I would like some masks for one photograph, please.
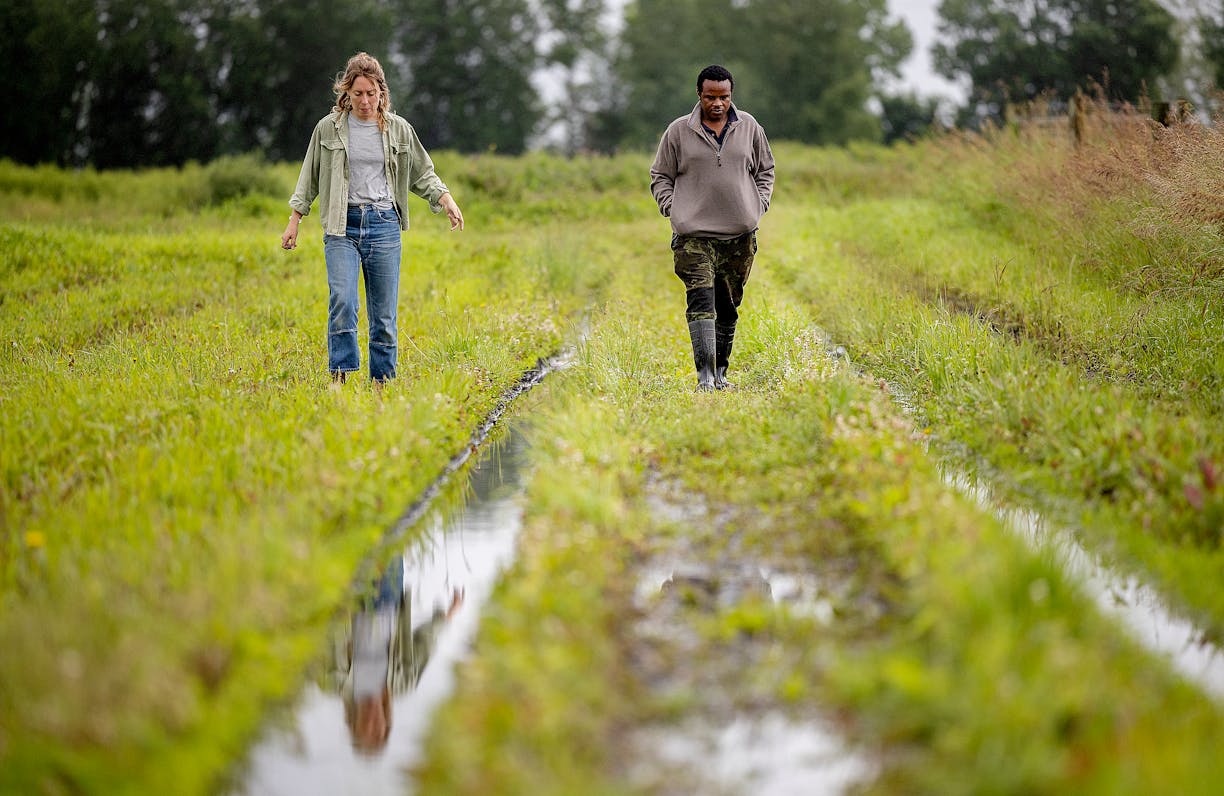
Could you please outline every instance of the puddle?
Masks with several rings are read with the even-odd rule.
[[[854,599],[849,582],[831,572],[821,575],[810,572],[797,572],[790,566],[739,555],[735,562],[724,562],[717,566],[702,562],[691,546],[682,539],[672,541],[669,551],[657,553],[639,565],[634,592],[635,606],[640,610],[649,610],[655,597],[661,593],[678,589],[703,592],[721,607],[730,607],[749,594],[762,596],[778,607],[784,606],[793,615],[808,617],[825,626],[833,623],[838,606],[852,606],[856,613],[871,620],[879,619],[883,612],[882,606],[871,599]],[[730,516],[715,516],[701,496],[682,496],[652,479],[646,502],[653,516],[674,525],[689,526],[712,522],[720,527],[731,521]]]
[[[843,741],[836,734],[813,722],[796,722],[777,712],[768,712],[759,716],[737,715],[720,728],[692,722],[679,726],[656,727],[639,733],[634,740],[651,759],[651,768],[631,770],[630,775],[638,786],[660,793],[749,793],[764,796],[811,796],[843,793],[875,776],[875,767],[860,756],[848,754]],[[699,772],[700,784],[694,788],[693,772]]]
[[[783,677],[788,665],[778,659],[781,649],[768,634],[739,636],[733,640],[714,641],[697,630],[698,618],[734,610],[742,604],[762,601],[827,628],[843,610],[866,616],[875,605],[855,597],[850,583],[833,568],[819,573],[796,570],[793,564],[759,557],[744,549],[733,512],[713,510],[705,501],[652,478],[646,498],[652,514],[681,532],[657,538],[657,547],[638,565],[634,593],[634,673],[662,703],[675,698],[686,704],[681,714],[670,720],[633,728],[628,736],[627,776],[633,787],[656,794],[839,794],[861,787],[879,773],[877,763],[851,746],[818,711],[799,716],[779,703],[768,673]],[[757,671],[755,678],[744,679],[746,671]]]
[[[835,613],[835,603],[822,580],[814,575],[807,573],[796,574],[763,567],[760,573],[769,586],[769,594],[775,605],[788,605],[793,613],[815,619],[821,625],[828,626],[833,622]]]
[[[725,572],[714,575],[708,566],[673,557],[668,559],[652,561],[642,566],[635,588],[635,605],[640,609],[647,608],[655,595],[677,589],[693,589],[709,593],[720,607],[731,607],[745,595],[755,593],[767,599],[775,606],[786,606],[792,614],[812,618],[822,625],[828,626],[834,620],[835,602],[822,579],[809,573],[793,573],[764,565],[747,565],[742,572],[734,573],[729,578]]]
[[[503,570],[511,563],[521,520],[524,440],[512,430],[507,438],[488,446],[469,471],[466,501],[456,508],[421,511],[420,536],[391,557],[347,618],[332,630],[327,658],[305,689],[292,715],[268,728],[252,751],[240,786],[232,793],[257,795],[321,793],[406,793],[414,790],[409,770],[420,761],[432,712],[453,690],[455,664],[466,655],[477,628],[480,610]]]
[[[943,478],[951,486],[971,497],[1002,520],[1006,526],[1037,550],[1050,549],[1065,572],[1081,585],[1103,613],[1117,620],[1145,647],[1168,660],[1179,673],[1202,688],[1218,700],[1224,700],[1224,652],[1189,621],[1172,613],[1157,591],[1143,583],[1135,576],[1114,572],[1080,544],[1069,531],[1054,527],[1038,512],[1012,507],[1000,507],[990,489],[964,474],[945,473]]]

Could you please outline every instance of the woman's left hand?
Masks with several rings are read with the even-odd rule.
[[[282,248],[286,250],[291,250],[297,247],[298,228],[301,216],[295,212],[290,217],[281,239]]]
[[[464,230],[464,219],[461,211],[457,204],[449,192],[442,195],[438,201],[444,210],[451,224],[450,228],[452,231],[456,229]]]

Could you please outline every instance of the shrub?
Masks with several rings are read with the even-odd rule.
[[[256,152],[247,154],[222,156],[204,168],[206,189],[205,202],[209,205],[220,205],[231,200],[254,195],[280,197],[287,196],[289,192],[272,165]]]

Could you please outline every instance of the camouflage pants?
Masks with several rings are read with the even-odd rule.
[[[685,283],[687,304],[686,321],[691,322],[701,320],[715,320],[722,325],[733,327],[738,319],[738,307],[742,301],[744,286],[748,280],[757,248],[757,237],[754,231],[731,240],[724,240],[673,235],[671,247],[673,251],[675,273]]]

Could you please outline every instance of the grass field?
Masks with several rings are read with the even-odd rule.
[[[816,150],[778,143],[778,187],[742,312],[729,393],[694,394],[680,284],[671,272],[667,229],[646,192],[647,155],[599,159],[438,157],[470,226],[459,235],[415,204],[401,279],[400,378],[381,391],[360,380],[333,386],[325,375],[325,284],[320,240],[309,217],[296,253],[277,249],[293,168],[243,159],[165,172],[78,174],[0,164],[0,233],[7,248],[0,284],[0,792],[205,793],[217,790],[272,703],[290,698],[363,558],[526,367],[566,344],[579,344],[578,364],[536,389],[516,411],[532,442],[533,468],[518,562],[497,591],[455,695],[438,715],[419,777],[425,793],[697,792],[714,786],[651,759],[647,734],[772,715],[825,724],[872,762],[866,792],[1208,792],[1223,779],[1224,711],[1102,616],[1052,556],[1029,548],[942,479],[948,467],[976,473],[1009,499],[1072,526],[1088,549],[1152,585],[1214,640],[1224,631],[1224,440],[1218,432],[1224,412],[1224,229],[1212,197],[1222,195],[1218,128],[1163,131],[1099,119],[1087,146],[1023,129],[881,149]],[[821,610],[771,602],[741,574],[769,570],[814,584]],[[644,596],[639,586],[649,570],[676,560],[705,574],[683,590]]]

